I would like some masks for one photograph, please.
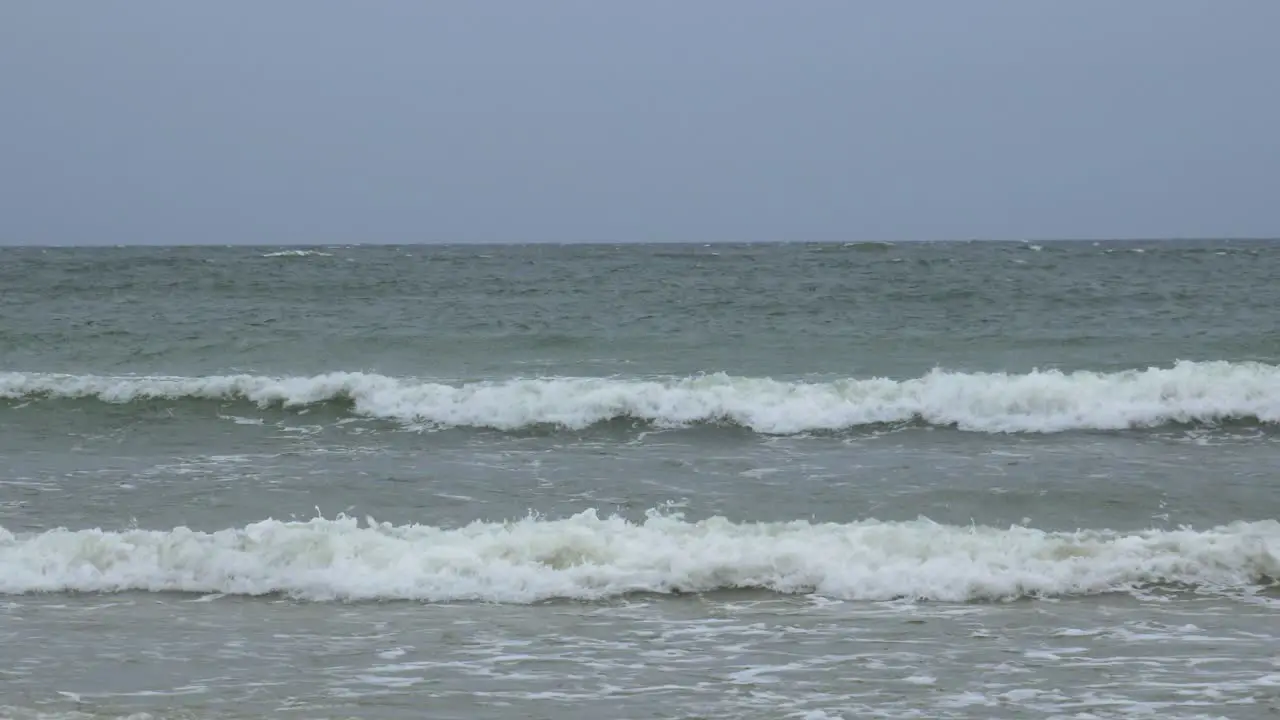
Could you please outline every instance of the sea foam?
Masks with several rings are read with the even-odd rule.
[[[333,255],[322,251],[299,249],[292,249],[265,253],[261,257],[267,258],[292,257],[310,257],[314,256],[323,257],[330,257]]]
[[[665,427],[710,423],[731,424],[770,434],[832,431],[874,424],[917,422],[983,432],[1052,432],[1079,429],[1121,429],[1179,423],[1242,421],[1280,422],[1280,367],[1263,363],[1179,362],[1174,365],[1110,373],[1048,370],[1019,374],[934,371],[915,379],[853,378],[830,381],[784,381],[717,374],[666,378],[526,378],[464,383],[450,383],[355,372],[339,372],[303,377],[240,375],[196,377],[158,377],[0,373],[0,397],[12,399],[89,398],[111,403],[197,399],[293,407],[335,402],[362,416],[435,427],[477,427],[511,431],[545,424],[577,429],[612,420],[629,419]]]
[[[188,529],[107,531],[58,529],[35,534],[14,534],[0,528],[0,593],[160,591],[249,595],[283,594],[313,601],[355,600],[481,601],[519,604],[551,599],[601,599],[635,593],[703,592],[743,588],[861,600],[916,599],[960,602],[1133,591],[1152,586],[1195,587],[1210,591],[1247,592],[1280,576],[1280,522],[1241,522],[1202,531],[1180,530],[1050,532],[1018,526],[1007,528],[946,526],[929,521],[822,524],[808,522],[736,523],[720,517],[694,522],[652,511],[641,523],[588,511],[561,520],[533,518],[501,523],[477,522],[457,529],[395,525],[346,517],[295,522],[270,520],[209,533]]]

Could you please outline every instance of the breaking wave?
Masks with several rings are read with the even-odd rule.
[[[334,402],[358,415],[432,427],[477,427],[511,431],[543,425],[580,429],[612,420],[631,419],[667,428],[706,423],[732,424],[770,435],[839,430],[868,425],[917,422],[983,432],[1052,432],[1083,429],[1112,430],[1168,424],[1247,421],[1280,422],[1280,367],[1263,363],[1179,362],[1170,367],[1108,373],[1036,371],[1024,374],[935,372],[913,379],[845,379],[826,382],[784,381],[717,374],[665,379],[588,378],[535,378],[453,384],[362,373],[340,372],[307,377],[240,375],[197,377],[158,377],[0,373],[0,398],[30,401],[40,399],[94,399],[112,404],[151,400],[214,400],[290,408]]]
[[[292,249],[288,250],[276,251],[263,254],[261,257],[266,258],[293,257],[309,257],[313,256],[324,257],[331,257],[333,254],[315,250]]]
[[[0,593],[162,591],[248,595],[281,594],[312,601],[402,600],[526,603],[552,599],[596,600],[636,593],[706,592],[731,589],[754,589],[856,600],[916,599],[960,602],[1146,591],[1153,587],[1195,587],[1207,591],[1249,593],[1280,576],[1280,522],[1239,522],[1205,531],[1181,530],[1048,532],[1030,528],[955,527],[927,521],[814,524],[806,521],[738,524],[719,517],[694,523],[653,511],[639,524],[587,511],[563,520],[526,519],[507,523],[476,522],[457,529],[395,525],[345,517],[297,522],[266,521],[210,533],[181,528],[165,531],[56,530],[19,536],[0,528]]]

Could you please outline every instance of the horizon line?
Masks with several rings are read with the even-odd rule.
[[[832,245],[845,246],[913,244],[965,244],[978,243],[1011,244],[1066,243],[1176,243],[1199,242],[1280,242],[1280,236],[1263,236],[1095,237],[1021,238],[1017,239],[982,238],[841,240],[627,240],[620,241],[600,240],[492,240],[478,241],[384,240],[354,241],[242,242],[238,243],[214,242],[157,243],[152,242],[8,244],[0,243],[0,249],[93,248],[111,249],[136,248],[329,248],[370,246],[379,247],[481,247],[562,246],[621,246],[625,245],[700,246],[795,245]]]

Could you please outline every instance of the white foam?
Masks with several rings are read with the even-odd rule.
[[[0,705],[0,720],[105,720],[109,719],[120,720],[157,720],[156,716],[146,713],[134,713],[126,715],[113,715],[109,713],[99,712],[89,713],[77,711],[68,711],[62,712],[42,710],[34,708]],[[83,702],[77,693],[60,691],[55,691],[61,696],[75,703]]]
[[[162,531],[57,530],[18,536],[0,528],[0,593],[159,591],[253,595],[281,593],[312,600],[410,599],[439,602],[472,600],[523,603],[554,598],[596,599],[640,592],[689,592],[752,588],[853,600],[920,599],[963,601],[1121,592],[1151,585],[1184,585],[1233,593],[1246,592],[1267,578],[1280,577],[1280,521],[1240,522],[1212,529],[1122,533],[1098,530],[1059,533],[1014,526],[1007,529],[946,526],[927,521],[812,524],[806,521],[737,524],[718,517],[694,523],[653,511],[639,524],[586,511],[566,519],[471,524],[458,529],[382,524],[345,517],[297,522],[267,521],[206,534],[185,528]]]
[[[1119,429],[1156,426],[1172,422],[1211,422],[1235,419],[1280,422],[1280,367],[1263,363],[1179,362],[1171,367],[1110,373],[1039,371],[1018,375],[935,371],[914,380],[846,379],[827,382],[788,382],[721,374],[669,379],[548,378],[477,382],[457,385],[372,374],[340,372],[306,377],[239,375],[198,377],[150,377],[0,372],[0,397],[24,401],[40,397],[93,398],[114,404],[151,399],[211,399],[293,407],[343,400],[364,416],[439,427],[471,426],[511,430],[547,423],[577,429],[616,418],[633,418],[663,426],[729,422],[764,433],[785,434],[914,421],[988,432],[1051,432],[1078,429]]]
[[[262,257],[267,258],[290,257],[307,257],[311,256],[332,257],[331,253],[313,250],[293,249],[273,252],[263,254]]]

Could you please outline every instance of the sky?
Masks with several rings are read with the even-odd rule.
[[[883,0],[702,0],[588,1],[340,0],[63,2],[7,0],[0,4],[0,244],[463,242],[826,241],[1280,236],[1280,3],[1273,0]]]

